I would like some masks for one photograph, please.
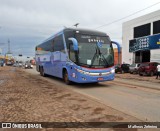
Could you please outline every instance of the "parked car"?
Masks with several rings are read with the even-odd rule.
[[[24,65],[25,70],[26,69],[30,69],[28,68],[32,69],[33,67],[33,65],[28,61],[26,61]]]
[[[11,60],[7,60],[6,65],[11,66],[15,63]]]
[[[119,73],[117,72],[124,73],[128,73],[129,72],[129,68],[130,64],[119,64],[115,65],[115,73]]]
[[[129,67],[129,71],[132,75],[134,73],[137,74],[138,73],[138,69],[140,65],[140,63],[134,63],[136,64],[131,64]]]
[[[18,64],[19,67],[22,67],[23,66],[23,62],[20,61]]]
[[[15,67],[18,67],[18,63],[15,63],[11,66]]]
[[[144,75],[148,75],[152,76],[156,74],[157,70],[157,67],[158,63],[156,62],[148,62],[146,63],[141,63],[138,69],[138,72],[140,76]]]
[[[23,67],[23,62],[19,61],[21,62],[16,62],[11,66],[16,67]]]

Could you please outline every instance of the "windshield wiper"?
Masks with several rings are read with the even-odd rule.
[[[102,53],[100,54],[103,58],[103,60],[106,66],[105,67],[109,66],[109,63],[108,62]]]
[[[92,67],[94,62],[97,57],[99,58],[100,56],[99,65],[100,67],[100,61],[102,57],[104,59],[102,59],[105,64],[105,67],[109,66],[109,64],[107,60],[106,60],[104,56],[101,52],[99,46],[98,48],[98,44],[96,47],[96,51],[93,58],[92,57],[92,62],[90,66],[91,67]]]
[[[77,63],[80,65],[84,65],[88,67],[90,67],[90,65],[83,63]]]

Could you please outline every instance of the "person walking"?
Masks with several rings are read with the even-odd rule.
[[[160,78],[160,64],[158,64],[157,67],[157,74],[156,78],[157,80],[159,76]]]

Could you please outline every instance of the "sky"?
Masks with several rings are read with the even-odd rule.
[[[114,23],[109,25],[107,24],[132,14],[136,12],[146,8],[156,3],[160,2],[160,0],[133,0],[135,1],[127,0],[0,0],[0,49],[4,55],[8,50],[8,41],[10,44],[10,49],[14,56],[21,54],[24,56],[34,56],[35,52],[35,46],[37,45],[55,33],[61,30],[66,27],[74,27],[73,24],[79,23],[79,28],[85,28],[97,30],[105,32],[109,35],[111,39],[118,42],[122,45],[122,23],[138,17],[155,11],[160,9],[160,3],[127,18]],[[107,26],[101,26],[105,24]]]

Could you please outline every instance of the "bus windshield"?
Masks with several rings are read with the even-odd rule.
[[[76,34],[76,38],[78,42],[78,44],[79,50],[77,55],[78,59],[77,65],[78,63],[80,66],[84,66],[92,68],[106,68],[112,66],[113,66],[114,62],[114,55],[112,45],[110,40],[108,36],[96,36],[90,35]]]

